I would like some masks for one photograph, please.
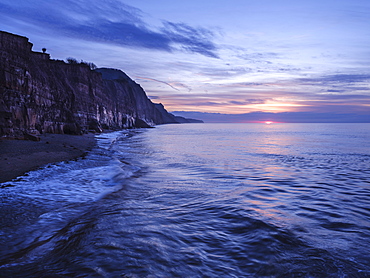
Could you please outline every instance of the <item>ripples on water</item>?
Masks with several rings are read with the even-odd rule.
[[[74,162],[51,165],[12,182],[1,184],[0,277],[370,277],[370,257],[368,249],[370,242],[370,124],[281,124],[271,125],[249,124],[190,124],[160,126],[154,129],[117,132],[99,136],[99,146],[84,159]]]

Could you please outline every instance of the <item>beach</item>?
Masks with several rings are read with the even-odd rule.
[[[50,163],[55,163],[63,161],[76,159],[86,154],[95,144],[94,134],[79,135],[45,134],[40,135],[40,141],[18,140],[0,140],[0,183],[12,180],[30,171]]]

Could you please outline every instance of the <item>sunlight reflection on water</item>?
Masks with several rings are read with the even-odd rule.
[[[370,125],[304,124],[209,124],[167,125],[148,130],[136,130],[100,135],[98,147],[85,160],[37,171],[11,188],[5,188],[8,198],[4,198],[3,208],[30,224],[22,226],[22,222],[4,217],[1,243],[10,248],[3,248],[0,263],[0,275],[20,277],[26,273],[33,277],[58,275],[84,277],[301,277],[369,277],[370,257],[366,249],[370,242]],[[36,180],[37,174],[44,179]]]

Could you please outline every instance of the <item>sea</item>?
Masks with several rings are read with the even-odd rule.
[[[164,124],[151,129],[132,129],[97,135],[97,146],[86,156],[77,160],[48,165],[9,182],[0,184],[0,277],[255,277],[370,277],[370,124],[296,124],[281,123],[215,124]]]

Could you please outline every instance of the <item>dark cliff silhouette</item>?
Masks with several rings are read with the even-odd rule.
[[[47,133],[74,134],[81,134],[91,130],[100,132],[104,129],[119,129],[141,127],[149,127],[160,124],[173,123],[200,122],[195,120],[176,117],[165,110],[162,104],[153,104],[140,85],[136,83],[120,70],[103,68],[92,70],[87,63],[68,63],[58,60],[52,60],[44,48],[42,52],[32,51],[32,45],[27,38],[9,33],[0,31],[0,136],[24,138],[31,134]]]

